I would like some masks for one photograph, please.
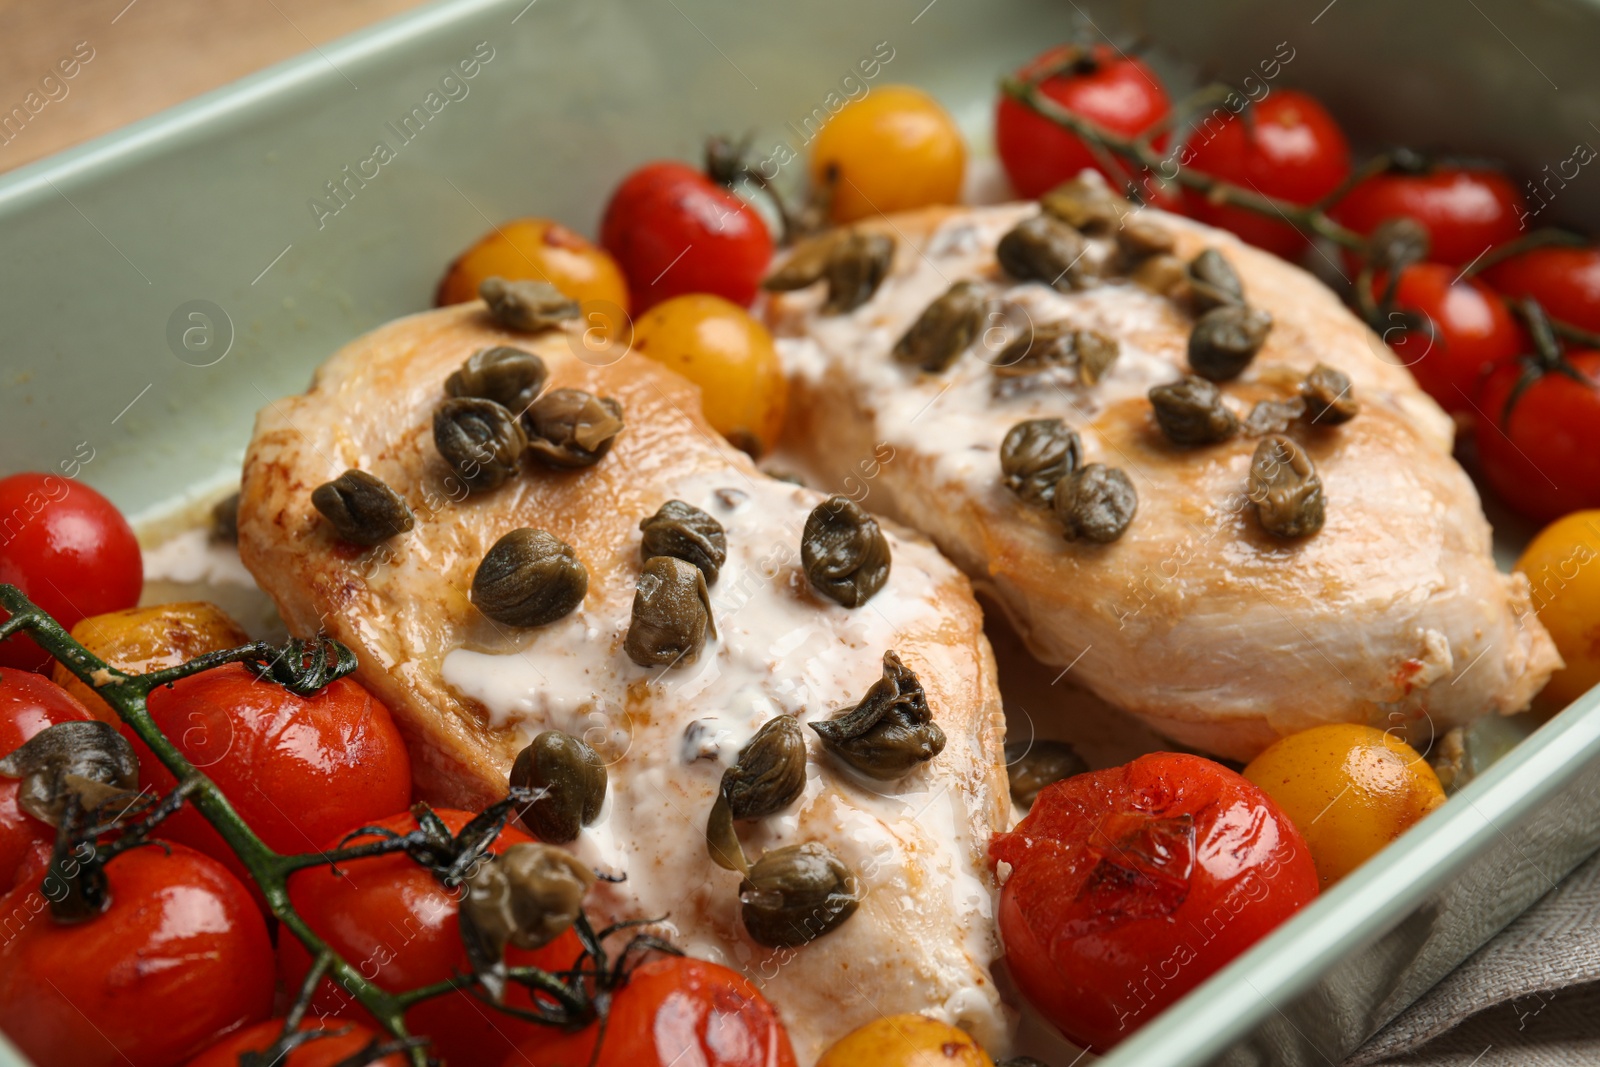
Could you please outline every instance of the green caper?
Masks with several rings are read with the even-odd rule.
[[[1244,421],[1244,429],[1247,435],[1257,437],[1284,433],[1289,426],[1305,414],[1306,404],[1300,396],[1281,400],[1270,399],[1259,401],[1254,405]]]
[[[1048,785],[1085,772],[1090,768],[1071,745],[1066,742],[1036,739],[1009,743],[1004,747],[1011,799],[1025,810],[1031,808],[1039,792]]]
[[[1056,487],[1053,506],[1068,541],[1082,539],[1098,543],[1107,543],[1117,540],[1125,532],[1137,509],[1137,495],[1131,482],[1121,469],[1091,462],[1063,477]]]
[[[1320,479],[1309,456],[1292,440],[1283,436],[1273,436],[1260,441],[1254,453],[1250,470],[1247,496],[1255,506],[1262,528],[1277,537],[1289,539],[1313,535],[1321,529],[1325,520],[1325,502]]]
[[[859,704],[845,708],[827,720],[810,723],[832,754],[866,776],[883,781],[897,780],[938,755],[947,743],[944,733],[933,719],[924,690],[917,677],[892,650],[884,653],[882,677],[873,684]]]
[[[1132,206],[1127,201],[1113,192],[1102,182],[1081,175],[1068,180],[1046,192],[1040,199],[1040,208],[1047,214],[1086,234],[1106,234],[1116,227]]]
[[[1308,423],[1325,426],[1342,424],[1355,417],[1360,407],[1353,394],[1351,381],[1344,373],[1325,364],[1319,363],[1313,367],[1301,387],[1301,395],[1305,402],[1304,417]]]
[[[1413,264],[1425,259],[1429,250],[1430,240],[1428,230],[1414,219],[1401,216],[1383,220],[1374,227],[1367,239],[1367,264],[1376,272],[1396,273]]]
[[[476,861],[464,879],[459,908],[459,930],[471,967],[497,1002],[503,994],[507,980],[504,953],[508,946],[531,951],[549,944],[572,927],[582,911],[582,900],[595,880],[594,874],[574,857],[551,844],[525,842],[511,845],[498,855],[489,852]]]
[[[726,536],[722,525],[706,512],[680,500],[669,500],[653,515],[641,521],[641,553],[644,559],[660,556],[671,556],[693,564],[702,571],[708,585],[714,585],[726,560]]]
[[[866,602],[886,583],[890,572],[891,560],[888,542],[877,521],[847,497],[835,495],[817,505],[810,513],[803,529],[801,547],[802,566],[814,589],[845,607],[854,608]]]
[[[339,477],[314,489],[311,495],[312,506],[330,523],[339,538],[350,543],[368,546],[375,545],[414,528],[414,515],[404,500],[379,478],[362,471],[351,468]]]
[[[1059,417],[1021,421],[1007,433],[999,451],[1003,484],[1029,504],[1048,508],[1053,501],[1056,485],[1081,462],[1082,448],[1079,437]]]
[[[1153,387],[1148,394],[1158,424],[1167,438],[1177,444],[1192,445],[1216,443],[1233,437],[1239,430],[1239,420],[1223,402],[1221,392],[1210,382],[1193,375],[1186,375],[1176,381]]]
[[[1160,296],[1174,297],[1189,286],[1188,266],[1179,257],[1169,254],[1156,254],[1137,264],[1130,275],[1132,281],[1141,287]]]
[[[859,885],[847,866],[822,843],[809,842],[768,851],[753,865],[739,888],[742,922],[753,941],[768,947],[801,947],[842,925],[859,908]]]
[[[646,561],[637,581],[631,619],[624,646],[629,658],[640,666],[672,666],[694,662],[708,635],[715,638],[716,631],[704,574],[691,563],[670,556],[657,556]]]
[[[531,790],[536,798],[520,810],[518,816],[523,825],[540,841],[561,844],[575,840],[583,828],[598,817],[606,795],[608,777],[606,767],[597,753],[582,741],[559,731],[550,730],[541,733],[516,756],[508,781],[512,788]]]
[[[970,345],[982,326],[986,295],[982,287],[972,281],[960,281],[930,304],[894,346],[893,354],[900,361],[913,364],[930,373],[939,373],[948,368]]]
[[[1230,263],[1215,249],[1206,249],[1197,255],[1188,265],[1189,299],[1192,309],[1198,314],[1223,306],[1243,303],[1244,295],[1242,283]]]
[[[440,454],[471,490],[483,491],[497,487],[517,472],[519,458],[527,446],[527,439],[515,416],[502,405],[488,399],[461,397],[446,400],[436,409],[433,422],[434,441]]]
[[[1196,322],[1188,340],[1187,361],[1194,373],[1213,381],[1227,381],[1239,376],[1259,352],[1273,323],[1272,317],[1266,312],[1241,305],[1224,305],[1207,312]]]
[[[1014,339],[1001,351],[994,364],[995,375],[1004,378],[1026,377],[1059,368],[1074,370],[1082,385],[1096,384],[1119,355],[1119,345],[1115,338],[1098,331],[1075,328],[1067,322],[1061,321],[1035,327]]]
[[[706,830],[708,852],[715,862],[730,870],[746,870],[742,849],[733,828],[733,821],[764,818],[777,813],[798,799],[805,787],[806,749],[804,735],[797,720],[790,715],[779,715],[766,723],[741,750],[735,763],[724,771]]]
[[[823,311],[829,314],[840,314],[853,310],[870,300],[887,274],[893,260],[894,240],[886,235],[844,229],[812,239],[796,247],[782,266],[763,281],[763,287],[772,291],[786,291],[804,288],[826,279],[828,289]]]
[[[530,405],[543,388],[548,378],[548,369],[539,355],[509,346],[495,346],[477,350],[445,382],[446,393],[453,397],[478,397],[495,401],[513,412],[520,413]]]
[[[238,516],[241,500],[241,493],[236,491],[218,502],[211,511],[211,521],[210,536],[213,541],[224,543],[238,543]]]
[[[566,615],[577,607],[587,594],[588,572],[571,547],[544,530],[521,528],[504,535],[490,548],[474,574],[471,590],[471,602],[487,617],[510,626],[527,627],[545,625]]]
[[[515,331],[534,333],[559,327],[563,321],[579,317],[579,305],[548,282],[528,280],[508,280],[498,277],[489,277],[479,285],[479,295],[486,302],[489,312],[499,324]]]
[[[608,453],[624,426],[623,409],[617,401],[608,397],[598,397],[578,389],[563,388],[552,390],[537,398],[522,415],[521,421],[527,432],[528,450],[547,465],[560,468],[579,468],[593,465]]]
[[[0,776],[22,780],[15,796],[17,806],[30,815],[53,825],[59,824],[70,798],[75,796],[82,810],[91,811],[137,788],[139,768],[132,744],[113,727],[96,719],[57,723],[41,731],[0,760]]]
[[[1116,241],[1119,252],[1126,263],[1140,263],[1152,256],[1172,253],[1175,246],[1174,236],[1168,228],[1156,222],[1143,218],[1135,217],[1126,219],[1116,233]]]
[[[1069,276],[1084,256],[1087,245],[1081,234],[1070,226],[1050,216],[1041,214],[1029,217],[1016,225],[1001,238],[996,249],[997,260],[1004,271],[1019,281],[1038,280],[1065,293],[1075,288],[1075,279]]]

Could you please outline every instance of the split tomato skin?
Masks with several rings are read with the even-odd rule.
[[[336,1067],[364,1049],[374,1040],[381,1040],[380,1034],[370,1029],[341,1021],[304,1020],[298,1029],[344,1031],[317,1038],[297,1048],[282,1060],[274,1061],[271,1067]],[[187,1063],[185,1067],[239,1067],[241,1053],[264,1052],[275,1043],[282,1030],[284,1019],[273,1019],[235,1032],[212,1046]],[[393,1054],[376,1061],[373,1067],[406,1067],[409,1061],[401,1054]]]
[[[1308,847],[1290,821],[1262,791],[1238,774],[1210,760],[1186,754],[1153,753],[1123,766],[1075,776],[1047,787],[1015,830],[995,837],[989,852],[1002,884],[998,922],[1009,971],[1029,1000],[1072,1041],[1103,1053],[1218,970],[1317,895],[1317,876]]]
[[[63,722],[91,719],[90,711],[61,687],[34,672],[0,666],[0,757],[7,755],[47,728]],[[54,841],[54,828],[23,811],[16,802],[21,785],[19,780],[0,776],[0,893],[15,886],[19,872],[36,851]]]
[[[1570,351],[1565,358],[1574,375],[1548,370],[1519,393],[1507,416],[1506,406],[1524,370],[1523,360],[1501,365],[1484,384],[1480,405],[1491,425],[1479,428],[1476,438],[1483,475],[1495,492],[1518,512],[1535,521],[1550,522],[1569,513],[1600,506],[1600,350]]]
[[[1498,293],[1476,278],[1460,278],[1458,269],[1431,262],[1405,267],[1395,290],[1396,308],[1421,314],[1432,324],[1432,331],[1386,330],[1384,338],[1420,386],[1448,412],[1472,412],[1485,379],[1494,369],[1529,350],[1529,339]],[[1374,283],[1374,298],[1382,294],[1387,281],[1381,275]]]
[[[1600,332],[1600,246],[1579,247],[1551,247],[1535,249],[1506,259],[1487,268],[1482,276],[1498,291],[1512,298],[1530,298],[1536,300],[1551,318],[1586,330]]]
[[[1345,194],[1331,212],[1336,221],[1365,236],[1381,223],[1392,218],[1408,218],[1420,223],[1429,235],[1428,260],[1460,268],[1490,249],[1516,237],[1524,230],[1525,201],[1513,181],[1498,171],[1440,166],[1421,174],[1390,172],[1364,179]]]

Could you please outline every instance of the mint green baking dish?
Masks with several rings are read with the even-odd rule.
[[[936,0],[718,4],[705,0],[447,0],[362,32],[69,152],[0,177],[0,322],[6,323],[0,443],[6,469],[74,469],[139,519],[168,514],[235,477],[256,409],[303,386],[313,367],[349,338],[392,317],[426,307],[443,264],[494,220],[537,212],[590,232],[611,182],[646,157],[693,157],[705,132],[758,130],[757,143],[803,150],[807,118],[866,55],[891,50],[880,79],[922,84],[951,107],[983,155],[996,75],[1084,26],[1153,43],[1155,64],[1176,84],[1211,75],[1239,80],[1286,43],[1295,56],[1279,78],[1317,93],[1364,138],[1502,156],[1528,177],[1599,136],[1588,117],[1600,114],[1600,8],[1585,0],[1478,0],[1464,8],[1444,0],[1180,3]],[[1592,692],[1545,725],[1425,822],[1100,1062],[1117,1067],[1335,1064],[1600,846],[1600,693]],[[1585,172],[1550,200],[1546,217],[1600,231],[1596,179]],[[0,1067],[24,1062],[0,1042]],[[1504,523],[1508,549],[1527,532]]]

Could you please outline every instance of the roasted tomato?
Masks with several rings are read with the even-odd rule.
[[[1536,521],[1548,522],[1579,509],[1600,507],[1600,351],[1581,350],[1567,354],[1561,364],[1551,367],[1532,359],[1503,364],[1486,380],[1479,405],[1491,424],[1480,428],[1476,437],[1483,474],[1496,493],[1517,511]],[[1535,375],[1528,384],[1522,384],[1524,375]]]
[[[8,667],[0,667],[0,757],[7,755],[46,728],[61,722],[82,720],[91,717],[86,708],[60,687],[35,673]],[[0,776],[0,893],[11,889],[24,862],[40,846],[54,840],[54,828],[21,810],[17,804],[19,780]]]
[[[289,885],[291,900],[304,920],[339,953],[380,986],[395,993],[439,982],[470,970],[458,923],[458,892],[447,889],[431,871],[401,852],[342,863],[337,871],[323,866],[295,873]],[[534,1033],[550,1041],[550,1029],[493,1011],[464,990],[422,1002],[406,1014],[409,1029],[432,1038],[434,1051],[450,1067],[498,1063],[521,1040]],[[570,930],[546,947],[535,951],[509,950],[506,962],[558,970],[570,967],[582,950]],[[347,992],[326,980],[316,994],[312,1006],[319,1015],[349,1018],[370,1026],[376,1023]],[[279,937],[279,969],[288,987],[298,989],[310,967],[310,958],[295,937]],[[399,834],[416,829],[419,822],[409,813],[364,822]],[[532,841],[529,836],[510,826],[502,831],[490,850],[498,854],[514,844]],[[454,834],[475,816],[470,812],[442,809],[435,812]],[[525,988],[513,985],[507,995],[507,1003],[526,1008],[530,1003]],[[343,842],[339,836],[322,843],[329,849],[374,839],[366,835]]]
[[[1458,269],[1433,263],[1420,263],[1403,269],[1395,294],[1396,310],[1421,316],[1425,328],[1416,331],[1398,327],[1384,330],[1384,338],[1425,391],[1450,412],[1471,412],[1484,381],[1494,368],[1513,359],[1528,348],[1527,336],[1496,291],[1474,278],[1458,279]],[[1376,299],[1387,285],[1381,275],[1374,284]]]
[[[653,162],[633,172],[618,186],[606,208],[601,227],[601,242],[619,262],[632,292],[635,315],[668,298],[689,293],[710,293],[747,308],[753,301],[774,249],[766,224],[748,204],[695,168],[676,162]]]
[[[810,159],[810,179],[816,188],[830,187],[830,214],[835,223],[847,223],[870,216],[958,202],[965,173],[965,144],[952,118],[931,96],[909,86],[885,85],[844,106],[816,135]]]
[[[1489,249],[1519,235],[1526,203],[1513,182],[1501,173],[1492,170],[1438,167],[1420,173],[1388,172],[1364,179],[1343,196],[1331,213],[1337,221],[1365,236],[1384,220],[1403,217],[1415,220],[1429,232],[1428,260],[1457,267],[1467,264]]]
[[[131,527],[111,502],[83,483],[53,474],[23,473],[0,479],[0,515],[4,522],[4,541],[0,543],[0,584],[14,585],[68,630],[86,616],[131,607],[138,601],[143,582],[142,555]],[[17,634],[0,643],[0,665],[39,671],[48,665],[50,657],[26,634]]]
[[[1266,795],[1241,776],[1210,760],[1185,754],[1154,753],[1120,767],[1078,775],[1046,787],[1014,831],[996,836],[989,851],[1002,884],[999,923],[1008,969],[1032,1004],[1074,1042],[1103,1053],[1234,958],[1317,895],[1317,877],[1310,853],[1299,832]]]
[[[477,241],[451,264],[436,291],[436,303],[441,306],[477,300],[479,284],[493,275],[512,280],[546,281],[580,304],[594,302],[614,305],[626,312],[630,297],[621,270],[609,254],[573,231],[551,220],[540,218],[522,218],[503,223]]]
[[[1498,291],[1512,298],[1531,298],[1537,301],[1551,318],[1591,331],[1600,331],[1600,247],[1591,246],[1582,248],[1550,247],[1531,250],[1491,266],[1484,271],[1484,278]]]
[[[1306,206],[1336,191],[1352,171],[1348,143],[1336,121],[1313,96],[1286,88],[1270,93],[1247,115],[1230,113],[1214,125],[1208,121],[1189,139],[1180,158],[1195,170],[1263,194]],[[1295,258],[1307,245],[1307,237],[1285,222],[1240,208],[1217,204],[1198,191],[1185,190],[1186,211],[1198,220],[1229,230],[1249,242],[1286,258]]]
[[[1087,50],[1067,44],[1042,53],[1017,72],[1017,78],[1028,79],[1047,71],[1056,71],[1040,83],[1041,93],[1103,130],[1126,137],[1142,133],[1169,114],[1171,101],[1151,70],[1140,59],[1121,56],[1107,44]],[[1081,139],[1004,95],[996,106],[995,135],[997,150],[1012,185],[1020,196],[1033,199],[1087,168],[1099,170],[1116,189],[1128,182],[1129,173],[1107,173],[1100,160]],[[1165,145],[1164,136],[1155,142],[1158,148]]]
[[[816,1067],[993,1067],[991,1057],[971,1036],[958,1028],[923,1015],[906,1013],[880,1017],[856,1029],[831,1045],[817,1062]]]
[[[339,1067],[374,1041],[382,1041],[381,1036],[371,1029],[340,1020],[305,1020],[298,1030],[325,1032],[325,1036],[320,1036],[299,1046],[285,1057],[273,1060],[269,1067]],[[187,1067],[239,1067],[242,1053],[263,1052],[271,1048],[281,1035],[284,1020],[274,1019],[244,1029],[224,1038],[188,1062]],[[372,1067],[404,1067],[410,1061],[401,1054],[391,1054],[373,1062]]]
[[[1549,707],[1562,709],[1600,681],[1600,510],[1588,510],[1566,515],[1541,531],[1525,549],[1515,568],[1528,576],[1531,585],[1533,607],[1565,660],[1565,667],[1554,674],[1540,696]]]
[[[39,884],[30,880],[0,900],[0,912],[22,924],[0,944],[0,1029],[39,1067],[160,1067],[181,1062],[225,1031],[266,1018],[274,992],[272,950],[263,918],[243,885],[215,861],[180,845],[139,847],[118,855],[104,866],[110,906],[101,914],[82,922],[60,923],[53,918]]]
[[[505,1067],[666,1067],[691,1063],[703,1067],[794,1067],[796,1061],[787,1033],[775,1010],[742,975],[718,964],[682,957],[659,957],[638,966],[612,1000],[609,1017],[597,1056],[594,1047],[600,1029],[595,1024],[575,1033],[540,1032],[504,1061]]]

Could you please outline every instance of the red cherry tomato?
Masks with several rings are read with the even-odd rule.
[[[428,869],[399,853],[344,863],[338,873],[327,867],[309,868],[292,876],[289,896],[301,916],[336,951],[384,989],[398,992],[442,981],[470,969],[459,931],[457,894],[447,889]],[[495,1064],[531,1033],[549,1036],[548,1028],[495,1012],[464,990],[420,1003],[407,1014],[407,1027],[434,1040],[434,1052],[449,1065]],[[538,951],[508,950],[507,963],[556,970],[569,968],[582,951],[575,934],[570,931]],[[377,1025],[352,996],[326,980],[312,1001],[315,1012]],[[310,967],[310,958],[294,936],[279,937],[279,968],[288,988],[298,988]],[[369,822],[399,834],[418,828],[416,817],[408,813]],[[495,853],[533,839],[513,827],[505,828],[490,849]],[[471,812],[437,808],[436,813],[454,834],[474,817]],[[524,987],[512,985],[506,994],[509,1005],[527,1007],[532,1003]],[[341,845],[340,836],[325,843],[330,849]],[[372,839],[369,835],[350,840],[349,845]]]
[[[703,1067],[794,1067],[796,1061],[787,1032],[774,1009],[742,975],[718,964],[684,957],[656,957],[636,968],[612,1001],[608,1023],[597,1058],[592,1059],[598,1026],[593,1024],[577,1033],[545,1032],[525,1043],[505,1061],[504,1067],[620,1067],[666,1067],[691,1063]]]
[[[0,479],[0,513],[5,527],[0,544],[0,584],[12,584],[69,630],[86,616],[129,608],[137,603],[143,583],[142,557],[133,530],[111,502],[83,483],[52,474],[24,473]],[[27,635],[16,635],[0,643],[0,665],[38,671],[50,662],[49,656]]]
[[[0,900],[0,912],[23,924],[0,944],[0,1029],[39,1067],[162,1067],[183,1061],[224,1031],[264,1019],[270,1011],[274,989],[271,946],[263,918],[243,885],[213,860],[180,845],[136,848],[113,858],[105,867],[110,902],[107,911],[87,921],[63,925],[52,918],[38,884],[29,881]]]
[[[1480,405],[1492,424],[1479,429],[1476,438],[1483,474],[1496,493],[1518,512],[1542,523],[1582,509],[1600,507],[1600,351],[1569,352],[1565,360],[1579,380],[1557,371],[1547,371],[1519,394],[1506,418],[1506,404],[1526,367],[1522,361],[1501,365],[1483,386]]]
[[[1311,204],[1335,191],[1351,172],[1350,151],[1341,127],[1313,96],[1285,88],[1271,93],[1255,106],[1249,116],[1229,113],[1218,123],[1205,122],[1189,139],[1178,159],[1196,170],[1265,195],[1302,205]],[[1305,247],[1308,239],[1288,223],[1237,207],[1215,204],[1199,191],[1185,190],[1185,206],[1193,218],[1233,232],[1248,242],[1285,258],[1295,258]]]
[[[1155,752],[1121,767],[1079,775],[1047,787],[1018,826],[991,843],[991,861],[1006,865],[998,920],[1009,971],[1030,1001],[1072,1040],[1103,1053],[1227,963],[1316,895],[1318,881],[1311,855],[1301,835],[1265,794],[1239,774],[1198,756]]]
[[[58,723],[92,718],[86,708],[62,688],[33,672],[0,666],[0,757],[4,757],[45,729]],[[21,782],[15,779],[0,777],[0,893],[11,889],[24,862],[40,845],[54,841],[54,828],[20,810],[16,801]]]
[[[379,1035],[369,1028],[338,1020],[306,1020],[299,1027],[300,1031],[325,1030],[334,1032],[301,1045],[286,1057],[273,1062],[272,1067],[334,1067],[367,1047]],[[247,1028],[221,1040],[187,1063],[186,1067],[238,1067],[241,1053],[266,1051],[275,1043],[282,1031],[283,1019],[274,1019]],[[403,1055],[393,1054],[376,1061],[373,1067],[404,1067],[409,1062]]]
[[[749,205],[696,169],[677,162],[654,162],[635,171],[617,188],[607,206],[601,225],[601,242],[622,267],[632,296],[635,315],[666,299],[688,293],[711,293],[746,308],[753,302],[773,252],[773,241],[765,224]]]
[[[1096,45],[1076,66],[1045,79],[1039,86],[1041,93],[1106,131],[1125,136],[1138,135],[1170,112],[1170,100],[1153,73],[1140,59],[1120,56],[1107,45]],[[1099,170],[1117,188],[1129,179],[1128,173],[1108,174],[1081,139],[1008,97],[1002,96],[997,106],[995,133],[998,154],[1018,195],[1033,199],[1087,168]],[[1078,49],[1066,44],[1043,52],[1016,73],[1025,79],[1069,62]],[[1158,148],[1166,144],[1164,135],[1155,142]]]
[[[1483,276],[1498,291],[1512,298],[1530,297],[1538,302],[1550,317],[1590,331],[1600,331],[1600,247],[1581,248],[1551,247],[1536,249],[1510,258],[1487,269]]]
[[[1459,269],[1433,263],[1420,263],[1403,270],[1395,295],[1397,310],[1416,312],[1431,322],[1432,331],[1385,330],[1384,337],[1402,364],[1410,370],[1422,388],[1449,412],[1471,412],[1485,377],[1497,366],[1528,350],[1528,338],[1497,292],[1475,278],[1456,279]],[[1374,283],[1374,298],[1381,294],[1387,281],[1381,275]]]
[[[1405,217],[1417,221],[1430,233],[1428,260],[1458,267],[1467,264],[1490,248],[1517,236],[1523,229],[1524,200],[1511,180],[1496,171],[1441,167],[1422,174],[1390,172],[1364,179],[1343,196],[1331,213],[1337,221],[1365,236],[1386,219]]]
[[[301,698],[268,681],[258,679],[240,664],[230,664],[177,682],[171,689],[157,689],[147,701],[151,715],[169,739],[222,789],[238,813],[271,849],[286,853],[314,851],[339,832],[404,809],[411,800],[411,774],[408,753],[387,709],[351,678],[337,680],[310,698]],[[183,842],[217,859],[242,876],[243,867],[211,825],[194,809],[186,807],[163,824],[161,837]],[[141,741],[134,740],[141,766],[141,783],[160,795],[175,787],[176,780]]]

